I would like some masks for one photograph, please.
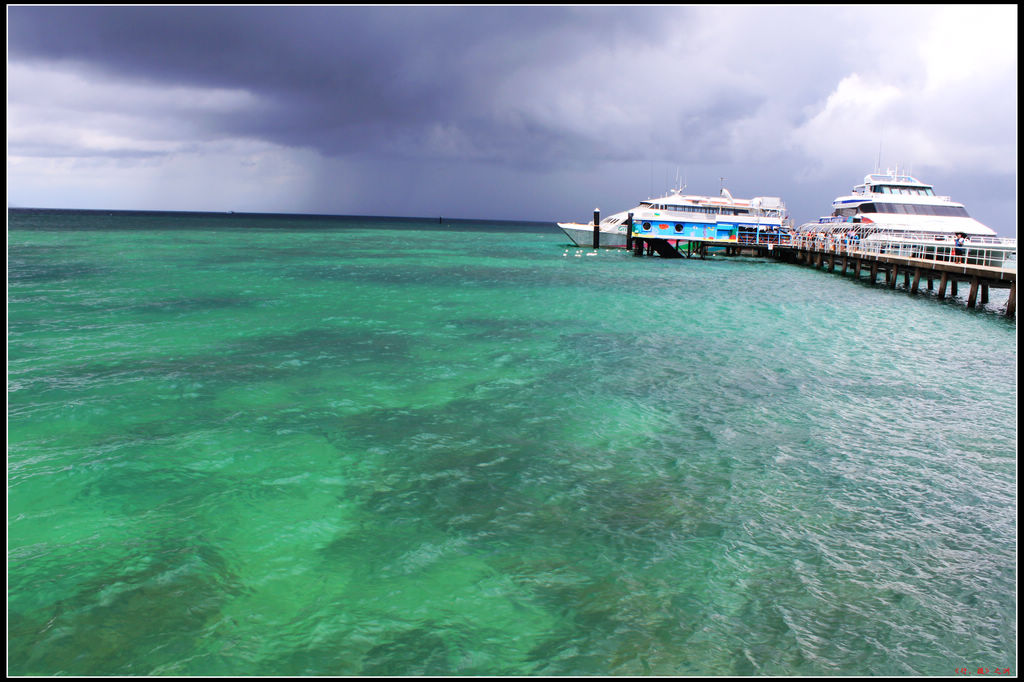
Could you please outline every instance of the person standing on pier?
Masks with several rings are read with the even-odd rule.
[[[964,263],[964,254],[965,234],[957,232],[955,236],[953,253],[954,253],[953,263]]]

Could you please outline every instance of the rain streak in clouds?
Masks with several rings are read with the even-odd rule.
[[[690,192],[715,194],[724,183],[736,196],[782,195],[797,223],[828,212],[832,198],[848,190],[877,165],[906,167],[1004,235],[1016,234],[1017,6],[771,7],[341,7],[8,7],[8,204],[18,206],[258,211],[544,220],[584,220],[596,205],[609,212],[623,209],[684,179]]]

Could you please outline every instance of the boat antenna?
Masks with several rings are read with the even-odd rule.
[[[875,173],[877,174],[881,172],[880,161],[882,150],[882,142],[880,138],[878,155],[875,168]]]
[[[676,170],[675,187],[675,191],[681,194],[686,187],[686,183],[685,178],[681,178],[680,173],[678,165]]]

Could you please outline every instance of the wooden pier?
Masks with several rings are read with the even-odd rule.
[[[673,245],[665,239],[634,235],[626,243],[635,255],[658,255],[673,258],[705,258],[711,248],[722,249],[727,256],[742,255],[773,258],[783,262],[802,265],[863,279],[895,289],[901,276],[906,290],[914,295],[924,287],[929,291],[937,290],[938,299],[957,295],[960,284],[968,286],[967,306],[971,308],[988,303],[990,289],[1010,289],[1004,316],[1014,319],[1016,310],[1016,269],[995,267],[978,262],[955,263],[933,254],[932,258],[911,257],[893,253],[873,252],[856,245],[822,242],[811,239],[799,239],[744,243],[712,239],[679,241]]]

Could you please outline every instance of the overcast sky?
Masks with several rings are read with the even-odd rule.
[[[832,198],[848,191],[877,166],[906,168],[1003,235],[1016,235],[1017,149],[1017,5],[741,6],[329,7],[8,7],[8,206],[235,211],[587,221],[596,206],[608,215],[673,187],[678,173],[692,194],[717,194],[723,183],[736,197],[782,196],[797,223],[829,213]]]

